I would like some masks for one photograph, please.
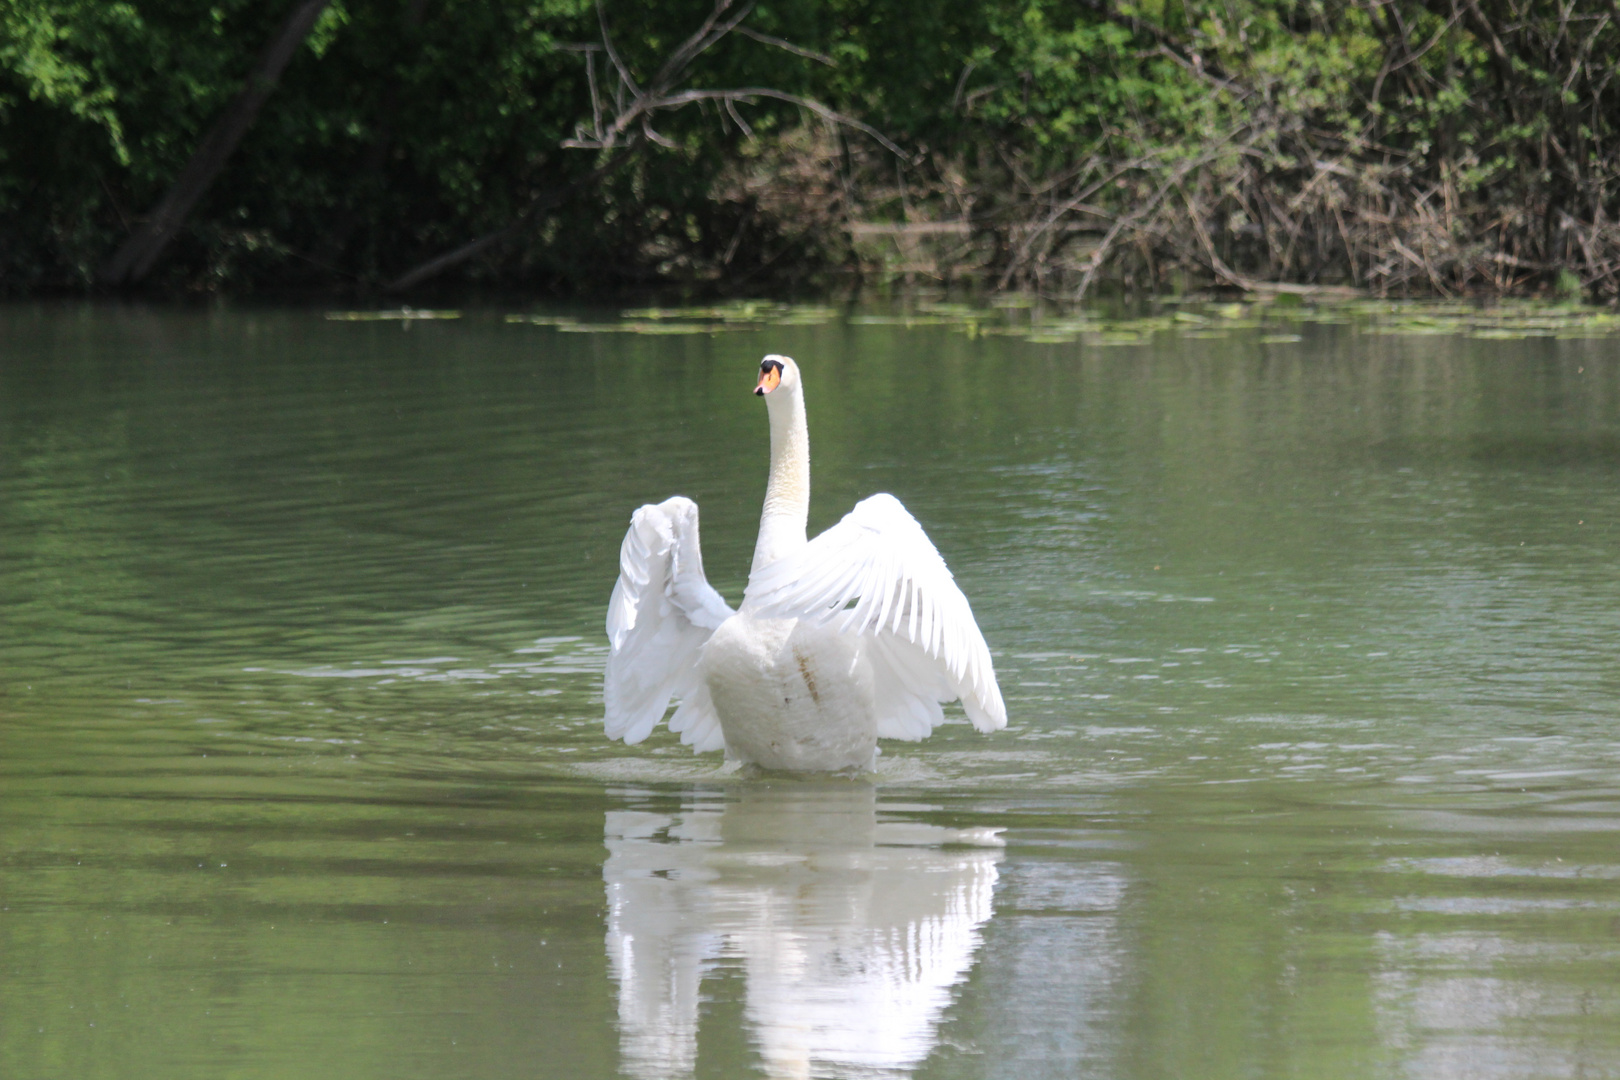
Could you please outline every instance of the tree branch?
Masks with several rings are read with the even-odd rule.
[[[795,44],[786,40],[762,33],[745,26],[737,26],[734,32],[751,39],[817,62],[830,67],[837,68],[837,61],[830,56]]]
[[[749,0],[729,19],[722,23],[720,18],[735,0],[717,0],[715,7],[703,24],[670,55],[655,77],[650,89],[660,95],[678,82],[691,62],[737,27],[753,10],[757,0]]]
[[[691,90],[668,96],[651,108],[656,109],[673,109],[702,100],[745,102],[753,98],[767,98],[797,105],[828,121],[860,131],[872,138],[892,153],[905,160],[907,154],[879,130],[845,114],[840,113],[814,99],[774,89],[756,87],[733,90]]]
[[[587,80],[592,100],[591,137],[586,137],[583,123],[576,125],[574,138],[562,140],[562,147],[615,152],[611,158],[581,178],[556,191],[539,196],[506,226],[423,263],[388,284],[385,291],[400,292],[491,250],[518,234],[536,217],[626,162],[641,139],[667,147],[678,145],[652,128],[654,114],[705,101],[720,102],[745,134],[752,131],[735,107],[762,97],[798,106],[826,120],[864,133],[904,160],[904,151],[875,128],[811,98],[765,87],[724,90],[696,89],[674,92],[693,60],[736,29],[753,10],[757,0],[748,0],[733,9],[737,0],[717,0],[705,21],[670,54],[644,88],[638,85],[613,42],[602,0],[595,0],[602,36],[601,51],[605,51],[619,78],[614,115],[606,118],[597,92],[591,46],[568,46],[569,50],[587,52]],[[816,59],[832,61],[784,41],[747,30],[745,36]]]
[[[596,5],[602,37],[603,47],[618,73],[623,84],[630,89],[632,93],[639,96],[641,92],[628,68],[620,57],[614,45],[607,25],[605,9],[601,0],[597,0]]]

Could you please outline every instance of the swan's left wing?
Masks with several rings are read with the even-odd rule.
[[[662,718],[673,696],[683,701],[670,726],[699,752],[724,748],[723,735],[696,666],[700,648],[733,611],[706,581],[701,560],[697,505],[689,499],[677,495],[659,504],[642,506],[634,514],[620,551],[620,574],[610,599],[606,627],[611,648],[604,679],[605,729],[608,736],[633,744],[644,740]]]
[[[975,728],[986,733],[1006,726],[1007,719],[989,651],[968,602],[922,527],[892,495],[878,494],[860,502],[851,513],[804,548],[755,572],[748,585],[748,601],[762,617],[794,617],[818,623],[837,621],[842,631],[872,636],[881,716],[880,736],[920,739],[944,718],[938,704],[959,698]]]

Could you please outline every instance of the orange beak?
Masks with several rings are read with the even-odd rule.
[[[762,369],[754,393],[759,396],[763,396],[775,390],[780,383],[781,371],[779,367],[774,366]]]

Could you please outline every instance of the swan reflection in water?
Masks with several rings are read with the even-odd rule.
[[[855,783],[787,784],[696,796],[678,814],[609,811],[606,822],[607,952],[618,991],[623,1069],[641,1080],[691,1075],[696,1064],[702,979],[721,964],[740,966],[746,979],[745,1014],[765,1069],[772,1077],[869,1076],[876,1070],[910,1070],[928,1056],[953,986],[965,978],[991,911],[1001,844],[994,831],[879,821],[875,789]]]

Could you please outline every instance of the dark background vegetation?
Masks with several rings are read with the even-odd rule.
[[[9,294],[137,288],[160,293],[298,291],[416,294],[427,288],[497,287],[575,294],[648,287],[715,293],[805,289],[919,278],[1070,296],[1099,287],[1154,291],[1206,284],[1249,290],[1269,281],[1398,293],[1549,293],[1609,300],[1620,294],[1619,10],[1613,0],[803,0],[780,2],[517,0],[329,0],[310,21],[274,84],[255,75],[303,0],[0,0],[0,288]],[[263,102],[143,273],[117,269],[115,256],[132,240],[257,77]]]

